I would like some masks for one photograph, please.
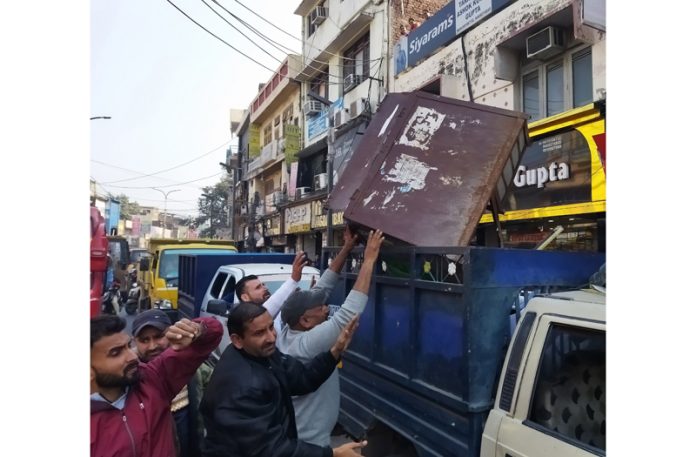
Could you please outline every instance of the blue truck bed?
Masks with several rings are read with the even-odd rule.
[[[401,248],[383,248],[376,266],[368,303],[341,369],[341,409],[339,422],[352,436],[361,437],[378,427],[389,429],[410,441],[420,456],[478,456],[482,431],[495,395],[495,388],[510,337],[510,316],[524,291],[547,291],[576,288],[587,284],[589,278],[605,261],[605,254],[467,247],[438,248],[405,247]],[[356,254],[355,268],[349,258],[340,284],[333,291],[330,303],[340,305],[354,283],[360,266],[360,255]]]

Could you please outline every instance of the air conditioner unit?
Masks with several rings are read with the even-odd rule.
[[[346,112],[342,109],[337,109],[333,116],[333,124],[334,128],[337,128],[343,124],[347,121],[347,112]]]
[[[298,187],[295,192],[295,196],[296,200],[299,199],[303,198],[303,197],[311,192],[311,188],[309,187]]]
[[[356,85],[361,83],[363,80],[363,76],[358,74],[350,74],[344,77],[344,90],[348,88],[350,88]]]
[[[327,173],[321,173],[314,176],[314,187],[315,191],[318,190],[325,189],[328,185],[328,177]]]
[[[564,49],[563,34],[563,30],[557,27],[549,26],[527,37],[526,44],[527,58],[544,59],[560,54]]]
[[[320,25],[322,23],[326,20],[328,13],[328,8],[320,6],[316,6],[312,11],[310,15],[310,19],[312,24],[316,26]]]
[[[314,114],[316,113],[320,113],[322,110],[322,103],[316,100],[305,101],[303,109],[306,115]]]

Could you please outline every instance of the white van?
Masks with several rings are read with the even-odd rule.
[[[606,455],[606,320],[605,293],[593,289],[558,293],[543,297],[535,297],[530,301],[517,327],[504,364],[493,409],[489,413],[482,438],[480,457],[585,457]]]
[[[253,264],[237,264],[220,266],[216,272],[203,298],[200,315],[204,317],[214,317],[222,323],[224,330],[224,334],[219,346],[211,355],[216,363],[230,342],[227,326],[226,312],[230,309],[218,306],[209,306],[211,300],[219,300],[228,295],[233,294],[238,280],[247,275],[256,275],[266,286],[272,295],[290,276],[292,272],[292,264],[264,263],[257,263]],[[305,266],[302,272],[302,277],[298,286],[303,289],[309,289],[312,277],[319,281],[320,272],[317,268]],[[238,299],[235,294],[233,303],[239,303]],[[279,326],[279,316],[276,321],[276,326]]]

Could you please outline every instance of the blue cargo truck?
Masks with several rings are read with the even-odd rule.
[[[484,423],[492,406],[499,375],[512,334],[511,328],[525,304],[532,296],[583,287],[605,261],[605,254],[471,247],[432,248],[418,247],[382,248],[373,280],[368,303],[341,369],[341,407],[339,424],[353,438],[366,438],[369,443],[362,455],[383,457],[392,455],[430,457],[479,456]],[[360,252],[347,261],[341,280],[329,300],[333,304],[340,304],[355,282],[360,266]],[[324,255],[331,256],[338,248],[329,248]]]
[[[530,297],[587,286],[591,275],[606,262],[603,253],[504,249],[500,214],[529,141],[526,114],[420,92],[388,94],[378,108],[353,155],[330,192],[327,204],[331,211],[342,211],[344,220],[363,236],[371,229],[381,229],[387,236],[377,261],[368,303],[340,371],[342,396],[339,423],[353,438],[367,438],[369,445],[361,451],[364,456],[478,457],[488,412],[506,411],[497,416],[500,431],[509,419],[522,423],[535,416],[513,408],[522,404],[525,399],[499,409],[494,401],[502,367],[507,365],[503,390],[508,399],[522,391],[514,370],[524,370],[519,360],[535,361],[525,341],[510,343],[517,319]],[[543,453],[518,453],[495,440],[510,430],[487,435],[485,450],[493,449],[495,457],[586,456],[571,445],[570,454],[558,452],[566,435]],[[340,304],[355,282],[360,266],[360,256],[347,260],[342,284],[333,291],[331,304]],[[486,211],[492,214],[495,235],[477,239],[478,222]],[[559,390],[547,389],[549,402],[538,402],[538,410],[558,411],[554,397]],[[591,419],[577,422],[594,432],[582,445],[592,446],[600,435]],[[589,350],[589,339],[567,338],[576,352]],[[507,347],[518,348],[512,364],[506,362]],[[565,311],[562,306],[544,315],[544,322]],[[542,328],[541,320],[535,318],[527,330]],[[567,423],[550,433],[573,429]],[[329,248],[322,257],[334,255],[336,248]],[[548,301],[562,305],[564,299],[554,298]],[[535,307],[541,298],[533,298],[530,307]],[[601,363],[588,369],[600,371]],[[536,376],[525,372],[526,381]],[[487,247],[471,246],[478,242]]]

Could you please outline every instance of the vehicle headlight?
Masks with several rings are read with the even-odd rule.
[[[162,299],[164,300],[159,300],[155,301],[154,305],[156,308],[163,309],[172,309],[172,305],[171,301],[167,299]]]

